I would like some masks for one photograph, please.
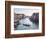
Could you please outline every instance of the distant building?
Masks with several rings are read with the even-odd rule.
[[[16,28],[19,23],[19,20],[23,18],[24,18],[24,14],[14,14],[14,27]]]
[[[39,13],[33,13],[33,14],[30,18],[31,21],[35,23],[39,23]]]

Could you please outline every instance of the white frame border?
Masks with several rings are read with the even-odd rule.
[[[42,7],[40,7],[38,6],[39,7],[34,6],[21,6],[21,9],[23,7],[30,7],[28,8],[33,7],[39,8],[38,7],[41,9],[40,10],[39,14],[40,12],[39,17],[39,30],[14,30],[14,13],[13,9],[16,7],[20,7],[19,5],[11,5],[11,34],[21,34],[32,33],[42,33]]]

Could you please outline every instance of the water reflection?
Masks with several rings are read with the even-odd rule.
[[[34,29],[38,29],[39,27],[38,19],[37,18],[38,18],[38,14],[36,18],[34,18],[34,21],[31,16],[31,18],[26,16],[26,17],[23,18],[23,16],[21,20],[20,18],[18,22],[17,20],[17,24],[16,22],[14,26],[15,26],[15,30],[25,30]],[[37,19],[38,20],[36,20],[36,19]]]
[[[16,29],[18,30],[22,30],[33,29],[38,29],[38,25],[37,25],[29,20],[29,18],[24,18],[26,19],[22,19],[18,22],[20,23]]]

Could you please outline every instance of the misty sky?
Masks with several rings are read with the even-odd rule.
[[[16,14],[24,14],[30,16],[35,12],[37,13],[38,11],[38,9],[33,9],[21,8],[15,8],[14,11]]]

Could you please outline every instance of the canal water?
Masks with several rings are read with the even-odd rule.
[[[39,25],[34,23],[31,21],[30,20],[27,16],[26,18],[22,19],[19,21],[19,25],[17,26],[16,30],[27,30],[34,29],[38,29],[38,27]]]

